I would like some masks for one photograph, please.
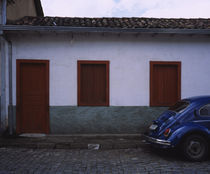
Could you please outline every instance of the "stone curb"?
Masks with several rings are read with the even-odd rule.
[[[79,135],[47,135],[46,137],[34,138],[27,137],[21,138],[0,138],[0,148],[4,147],[19,148],[44,149],[93,149],[97,150],[110,149],[124,149],[137,148],[142,146],[146,144],[143,141],[142,137],[140,134],[136,135],[135,134],[131,134],[132,135]]]

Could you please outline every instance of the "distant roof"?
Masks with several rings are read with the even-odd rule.
[[[93,18],[65,17],[27,17],[27,16],[15,21],[8,21],[7,24],[10,25],[17,25],[40,26],[57,26],[80,27],[97,27],[101,28],[126,29],[134,29],[143,28],[148,29],[146,28],[153,29],[151,28],[170,29],[210,29],[210,18],[194,18],[190,19],[180,18],[139,18],[135,17],[129,18]],[[41,0],[35,0],[37,3],[38,9],[40,9],[40,14],[44,12],[41,10],[41,6],[38,5],[40,1]]]

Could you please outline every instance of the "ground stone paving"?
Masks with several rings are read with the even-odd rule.
[[[164,173],[168,174],[172,173],[177,174],[177,173],[190,174],[206,174],[210,173],[210,158],[203,162],[189,162],[184,160],[173,152],[163,151],[160,152],[149,147],[142,147],[137,149],[103,150],[80,150],[58,149],[44,149],[4,148],[0,148],[0,174],[70,174],[131,174],[146,173],[151,174]]]

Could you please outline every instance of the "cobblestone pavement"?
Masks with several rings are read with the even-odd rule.
[[[191,162],[185,161],[181,158],[176,156],[176,153],[168,151],[160,152],[149,147],[145,146],[137,149],[105,150],[80,150],[58,149],[35,149],[13,148],[0,148],[0,174],[11,174],[15,173],[22,174],[28,173],[39,174],[59,174],[64,173],[77,174],[77,173],[81,174],[85,173],[90,174],[130,174],[147,173],[151,174],[162,173],[171,173],[178,174],[182,173],[191,174],[204,174],[210,173],[210,158],[206,161],[202,162]]]

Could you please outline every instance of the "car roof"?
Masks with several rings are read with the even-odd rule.
[[[210,103],[210,94],[209,96],[207,95],[203,96],[196,96],[183,99],[183,100],[187,100],[191,102],[200,102],[198,103],[208,102],[209,101]]]

